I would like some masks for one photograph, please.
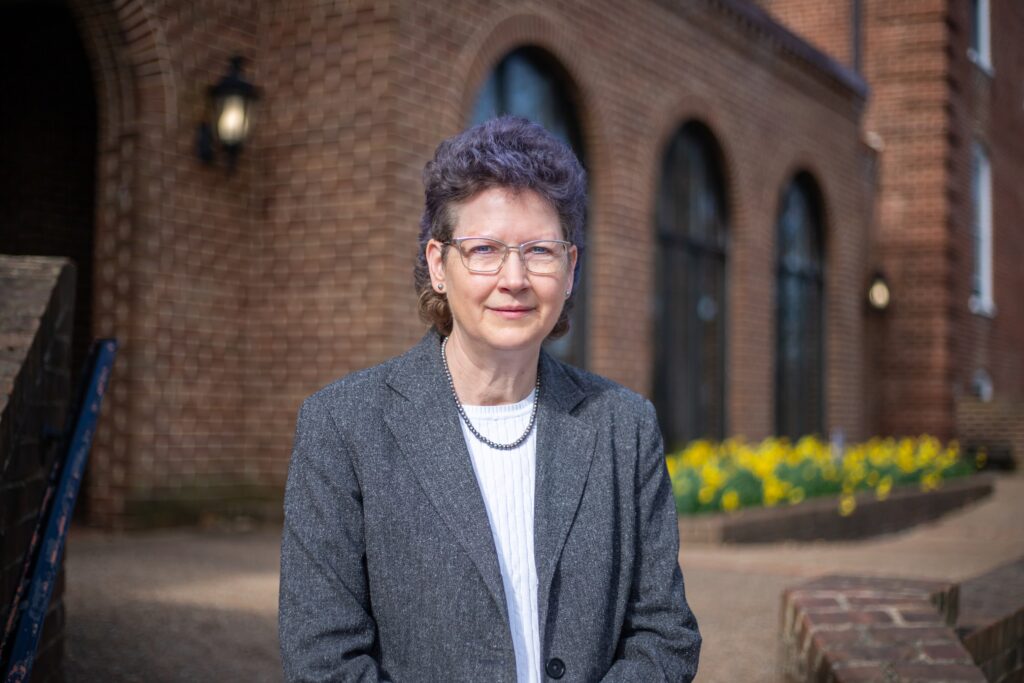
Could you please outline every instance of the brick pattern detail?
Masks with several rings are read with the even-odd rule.
[[[963,445],[970,447],[984,447],[994,456],[1009,456],[1019,471],[1024,467],[1024,401],[1013,401],[1006,399],[997,399],[990,402],[983,402],[974,398],[963,398],[956,403],[956,415],[957,433]]]
[[[97,168],[95,335],[118,337],[122,345],[87,476],[86,509],[92,521],[108,526],[173,521],[198,521],[199,510],[247,507],[260,497],[261,460],[249,451],[245,414],[248,305],[252,302],[258,206],[254,190],[258,169],[244,153],[237,172],[229,176],[222,163],[206,168],[194,157],[195,128],[205,114],[205,88],[221,78],[233,53],[257,58],[258,6],[249,0],[212,2],[69,0],[89,56],[99,103],[99,156]],[[260,84],[258,58],[247,73]],[[274,481],[275,499],[281,483]]]
[[[881,433],[913,435],[928,432],[946,438],[963,434],[958,402],[971,393],[971,377],[981,368],[994,378],[996,399],[1020,402],[1024,396],[1024,308],[1015,304],[1017,293],[1024,290],[1024,233],[1018,229],[1024,198],[1018,180],[1024,172],[1024,119],[1021,115],[1024,85],[1019,75],[1024,59],[1024,8],[1019,3],[991,2],[992,70],[991,74],[968,59],[971,21],[969,3],[940,0],[895,3],[884,0],[861,1],[863,70],[872,91],[864,121],[865,138],[879,150],[878,203],[869,263],[883,268],[892,284],[893,304],[882,325],[872,331],[880,341],[871,356],[879,361],[871,371],[878,387],[875,418]],[[993,179],[994,263],[995,316],[975,315],[969,309],[973,261],[970,154],[973,141],[979,141],[989,150]],[[852,14],[813,0],[762,0],[758,3],[807,40],[849,65]]]
[[[838,3],[807,2],[803,0],[753,0],[761,7],[776,17],[785,25],[834,59],[853,68],[853,2],[849,1]]]
[[[990,683],[1007,683],[1024,679],[1024,557],[964,582],[959,588],[960,606],[957,630],[965,646]]]
[[[121,353],[93,452],[85,502],[91,520],[106,526],[200,520],[203,513],[278,510],[299,400],[330,380],[400,352],[422,334],[410,281],[422,195],[419,172],[439,140],[463,128],[481,81],[508,50],[528,43],[549,51],[569,73],[592,175],[588,321],[590,367],[642,392],[651,386],[653,277],[655,188],[663,150],[678,127],[695,118],[709,127],[722,151],[730,212],[727,429],[757,440],[773,429],[774,233],[780,193],[798,171],[808,171],[822,190],[826,215],[826,426],[857,440],[868,436],[862,291],[866,264],[866,221],[872,186],[871,156],[859,139],[862,93],[794,49],[732,1],[620,3],[461,0],[441,6],[429,3],[214,0],[69,0],[93,73],[98,113],[93,334],[120,338]],[[251,140],[234,175],[200,165],[193,153],[195,128],[204,111],[204,88],[219,79],[234,52],[250,57],[249,77],[263,89]]]
[[[316,4],[291,3],[266,14],[272,68],[266,73],[268,90],[282,89],[287,95],[268,103],[266,167],[263,177],[267,238],[254,328],[252,366],[268,369],[251,375],[249,421],[256,439],[251,454],[273,455],[282,468],[300,398],[332,378],[398,352],[422,334],[410,285],[422,191],[419,172],[440,139],[463,128],[477,90],[492,68],[510,49],[529,43],[548,51],[570,75],[591,173],[588,336],[590,367],[645,393],[651,385],[653,320],[645,303],[653,298],[653,214],[660,158],[675,129],[691,119],[703,120],[723,149],[733,243],[730,255],[729,429],[756,438],[772,432],[773,362],[774,261],[774,225],[780,191],[799,169],[809,170],[824,191],[828,234],[828,428],[841,427],[848,435],[865,435],[860,293],[864,260],[863,220],[869,186],[864,151],[858,139],[859,96],[777,47],[773,40],[730,14],[719,3],[601,5],[576,2],[528,2],[502,7],[467,0],[442,7],[425,3],[328,9]],[[320,54],[326,54],[328,89],[319,84]],[[753,90],[737,75],[755,73]]]
[[[784,670],[788,681],[851,683],[865,681],[909,681],[984,682],[985,678],[950,626],[956,621],[957,586],[926,581],[842,576],[828,576],[785,590],[782,599],[782,641]]]
[[[0,256],[0,375],[0,549],[0,634],[7,623],[53,465],[63,455],[59,440],[47,437],[47,431],[64,429],[70,398],[70,372],[72,329],[75,295],[75,269],[66,259]],[[62,668],[64,617],[64,585],[62,565],[45,620],[33,672],[33,681],[63,680]],[[0,662],[0,671],[5,670],[4,662]]]

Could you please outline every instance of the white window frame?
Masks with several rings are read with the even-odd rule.
[[[976,0],[974,7],[974,14],[971,18],[972,22],[971,31],[971,44],[967,52],[968,59],[976,65],[984,72],[990,76],[995,75],[992,63],[991,40],[990,0]],[[973,43],[977,40],[977,46]]]
[[[969,302],[969,308],[972,313],[993,317],[996,312],[994,297],[993,272],[993,224],[991,163],[986,150],[982,144],[976,141],[972,146],[971,181],[972,213],[972,244],[973,248],[972,293]]]

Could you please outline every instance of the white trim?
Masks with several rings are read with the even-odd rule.
[[[991,64],[986,62],[982,59],[974,48],[968,48],[967,53],[967,58],[983,73],[990,78],[994,78],[995,74],[995,70]]]
[[[975,9],[975,14],[972,18],[972,33],[971,38],[972,44],[967,53],[969,59],[977,65],[986,73],[991,76],[994,72],[992,62],[991,37],[990,0],[976,0]],[[976,39],[977,45],[973,45]]]
[[[972,283],[972,294],[969,301],[969,308],[972,313],[991,317],[995,315],[993,272],[993,226],[991,165],[986,150],[978,141],[972,145],[972,175],[971,179],[972,215],[971,223],[973,254]]]

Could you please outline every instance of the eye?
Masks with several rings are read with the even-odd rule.
[[[481,256],[494,254],[497,251],[494,245],[483,243],[472,243],[467,245],[467,254],[475,256]]]
[[[547,243],[536,243],[529,246],[528,251],[531,255],[542,256],[554,256],[556,252],[555,249],[555,245]]]

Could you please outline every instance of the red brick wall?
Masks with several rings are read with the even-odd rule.
[[[725,157],[730,224],[727,376],[729,431],[755,438],[771,433],[773,420],[775,229],[780,192],[798,170],[809,170],[823,191],[827,237],[826,424],[856,439],[866,435],[862,292],[867,259],[865,233],[871,174],[858,132],[862,101],[840,74],[827,72],[738,3],[490,3],[463,1],[441,7],[428,3],[288,3],[76,0],[73,4],[97,84],[99,134],[95,312],[97,332],[118,335],[124,343],[108,413],[95,451],[88,501],[101,524],[198,518],[206,510],[233,510],[280,495],[299,400],[329,380],[397,353],[422,334],[410,281],[421,200],[420,171],[440,139],[461,129],[487,71],[508,51],[525,43],[541,46],[561,62],[574,82],[592,180],[590,280],[591,368],[644,392],[651,386],[652,359],[653,213],[661,154],[678,126],[698,118],[713,131]],[[192,149],[205,87],[217,80],[234,52],[252,57],[251,79],[263,88],[252,140],[234,175],[198,164]]]
[[[395,6],[368,1],[331,6],[308,1],[264,6],[261,14],[263,46],[261,77],[269,95],[263,111],[256,189],[260,209],[251,294],[252,313],[246,328],[249,371],[245,377],[247,462],[270,480],[283,482],[297,409],[304,396],[337,377],[381,361],[407,347],[419,328],[403,318],[412,312],[411,272],[404,268],[415,248],[412,236],[419,214],[395,212],[397,153],[403,142],[396,128],[395,109],[416,104],[400,100],[394,86],[396,27]]]
[[[1024,469],[1024,401],[997,398],[987,403],[973,397],[966,397],[959,400],[956,407],[956,421],[958,437],[965,447],[983,447],[993,455],[998,455],[994,451],[1005,451],[1009,449],[1011,456],[1015,459],[1017,470]]]
[[[288,448],[295,408],[302,397],[333,377],[382,359],[404,348],[422,333],[410,284],[421,198],[420,171],[440,139],[464,127],[477,90],[494,64],[513,48],[529,43],[549,51],[565,68],[574,84],[591,176],[590,367],[642,391],[650,390],[652,363],[650,307],[635,304],[652,298],[654,186],[663,148],[677,127],[693,117],[708,123],[725,152],[734,239],[730,301],[729,422],[733,431],[756,437],[770,433],[773,422],[774,263],[770,260],[779,193],[799,168],[813,172],[825,195],[829,270],[828,423],[853,435],[864,435],[860,290],[863,277],[867,170],[857,131],[859,98],[782,51],[725,12],[703,5],[684,10],[647,6],[599,7],[574,2],[504,7],[466,2],[441,8],[418,2],[390,11],[358,4],[336,13],[296,4],[267,13],[268,87],[281,95],[269,104],[264,180],[267,240],[261,282],[268,308],[250,337],[254,344],[253,366],[270,368],[252,377],[252,433],[262,435],[252,449],[272,461]],[[332,88],[318,82],[322,59]]]
[[[770,433],[773,427],[774,275],[774,230],[779,193],[800,167],[813,172],[825,195],[828,260],[828,424],[854,434],[862,432],[860,346],[860,312],[851,282],[860,280],[862,267],[863,161],[856,133],[858,101],[771,48],[726,12],[701,4],[686,8],[653,4],[640,11],[631,5],[614,10],[566,3],[546,6],[545,12],[466,10],[457,14],[490,27],[453,42],[462,47],[456,64],[470,63],[469,72],[439,73],[428,79],[417,71],[409,75],[406,88],[450,92],[466,81],[462,110],[466,112],[488,69],[514,46],[530,41],[550,51],[567,69],[577,85],[584,139],[591,168],[593,194],[590,240],[590,367],[645,393],[651,387],[653,322],[649,306],[636,304],[652,300],[654,192],[663,149],[679,126],[692,118],[706,122],[724,151],[732,241],[729,265],[727,380],[729,430],[755,438]],[[417,14],[408,23],[410,30],[444,20]],[[434,139],[458,129],[459,123],[424,136],[424,154]],[[420,50],[428,46],[423,39],[401,43]]]
[[[948,315],[952,302],[948,284],[955,272],[949,256],[952,250],[949,196],[949,151],[944,139],[949,126],[947,85],[948,61],[944,46],[948,37],[944,1],[898,4],[873,0],[865,6],[865,75],[872,90],[864,126],[867,136],[880,146],[879,206],[872,261],[879,264],[891,282],[893,301],[881,332],[884,342],[879,364],[879,401],[882,407],[879,431],[884,434],[932,433],[944,438],[952,437],[952,404],[950,386],[954,369],[950,346],[951,333]]]
[[[993,2],[991,19],[992,35],[992,72],[988,72],[967,59],[969,20],[964,7],[953,5],[956,24],[951,43],[955,135],[950,138],[957,173],[955,186],[949,190],[958,212],[958,267],[967,274],[972,270],[970,148],[977,139],[988,151],[992,170],[995,315],[990,317],[970,313],[966,303],[970,295],[970,279],[958,278],[954,304],[957,327],[956,347],[959,366],[954,390],[968,394],[975,370],[985,369],[993,379],[994,398],[1024,403],[1024,307],[1019,300],[1024,288],[1024,235],[1020,221],[1024,211],[1024,117],[1024,47],[1020,38],[1024,33],[1024,8],[1018,3]]]
[[[1019,3],[994,2],[993,6],[993,61],[996,75],[991,87],[990,113],[988,139],[993,167],[994,221],[994,286],[998,313],[993,323],[991,346],[992,366],[996,395],[1009,397],[1024,402],[1024,309],[1019,297],[1024,288],[1024,232],[1021,228],[1024,205],[1024,115],[1024,46],[1020,38],[1024,33],[1024,7]]]
[[[826,2],[803,0],[753,0],[758,5],[773,15],[784,25],[833,58],[849,67],[854,65],[853,39],[855,6],[867,4],[865,0],[833,0]],[[863,7],[861,16],[863,20]]]
[[[191,504],[191,499],[231,498],[247,477],[242,378],[244,374],[246,308],[254,242],[253,165],[244,153],[236,175],[200,165],[193,152],[195,129],[203,113],[205,88],[223,75],[231,53],[256,53],[256,8],[253,2],[111,2],[107,0],[73,0],[70,4],[89,55],[98,98],[99,136],[94,305],[96,335],[117,335],[124,345],[90,467],[87,503],[93,520],[103,524],[123,523],[126,509],[138,518],[191,517],[203,503]]]
[[[872,90],[864,126],[867,137],[881,145],[878,219],[871,261],[883,265],[893,284],[894,306],[879,328],[878,428],[885,433],[935,433],[949,437],[958,431],[953,405],[970,391],[974,371],[984,368],[994,380],[995,397],[1015,402],[1024,398],[1024,307],[1015,304],[1018,291],[1024,291],[1024,234],[1017,228],[1024,205],[1024,193],[1018,180],[1024,172],[1023,51],[1019,37],[1024,31],[1024,11],[1018,3],[991,2],[993,73],[989,74],[967,59],[970,30],[969,4],[935,0],[910,4],[868,0],[862,3],[864,74]],[[989,149],[993,179],[995,317],[972,314],[969,309],[973,252],[971,237],[971,143],[978,139]],[[851,14],[840,12],[829,17],[824,4],[807,0],[764,0],[760,3],[801,35],[845,61],[849,50],[848,28],[838,20]]]

